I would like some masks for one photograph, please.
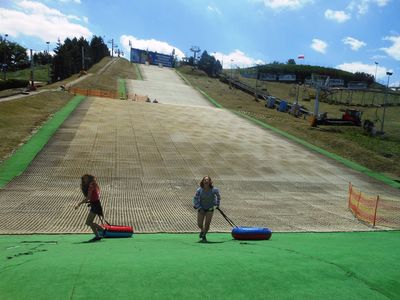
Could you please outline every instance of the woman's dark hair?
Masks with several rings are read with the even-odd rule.
[[[210,176],[204,176],[201,181],[200,183],[200,187],[203,188],[204,188],[204,181],[206,177],[209,178],[209,185],[211,189],[213,188],[213,184],[212,180]]]
[[[86,174],[81,177],[81,188],[82,192],[86,198],[88,195],[88,191],[90,183],[91,183],[95,180],[94,176],[87,174]]]

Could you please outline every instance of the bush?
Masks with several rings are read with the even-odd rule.
[[[27,87],[29,83],[29,81],[27,80],[13,79],[9,79],[5,81],[4,80],[0,81],[0,91],[8,89],[17,88]]]

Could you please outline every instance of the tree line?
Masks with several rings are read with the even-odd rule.
[[[17,43],[7,40],[5,36],[0,36],[0,56],[1,68],[2,70],[13,71],[21,69],[26,68],[26,65],[29,65],[29,59],[27,53],[27,49]]]
[[[64,79],[83,70],[86,70],[98,62],[104,57],[110,55],[108,48],[106,44],[101,37],[93,36],[90,43],[82,37],[78,39],[77,38],[69,39],[70,38],[65,39],[64,43],[58,42],[57,46],[54,50],[55,54],[53,58],[52,69],[52,81],[56,81]]]
[[[103,57],[111,55],[106,44],[101,37],[93,36],[89,43],[85,38],[66,38],[62,44],[59,40],[54,51],[55,55],[52,56],[49,52],[45,51],[41,52],[34,52],[33,59],[35,65],[42,65],[51,64],[51,75],[52,81],[62,80],[72,75],[77,73],[83,69],[87,70],[93,65],[100,61]],[[2,71],[14,71],[22,69],[29,68],[31,63],[28,54],[28,49],[15,42],[7,40],[4,36],[0,36],[0,66]]]
[[[208,54],[207,51],[203,51],[203,52],[199,60],[197,61],[194,60],[194,57],[190,57],[188,61],[188,64],[192,66],[197,66],[197,68],[205,72],[208,76],[213,77],[215,77],[222,72],[222,66],[219,60],[215,60],[217,59],[215,57]]]

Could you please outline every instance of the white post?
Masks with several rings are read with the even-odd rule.
[[[384,100],[383,109],[383,114],[381,126],[381,133],[383,134],[384,130],[383,132],[385,117],[386,107],[387,103],[387,99],[389,87],[389,80],[390,76],[394,73],[390,72],[386,72],[386,75],[388,75],[386,91]]]
[[[31,87],[35,86],[34,85],[34,62],[33,51],[34,50],[30,49],[31,63]]]

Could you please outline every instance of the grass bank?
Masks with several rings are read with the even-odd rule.
[[[137,79],[137,74],[134,65],[127,60],[122,58],[119,58],[102,72],[99,74],[100,67],[95,65],[93,71],[91,68],[88,72],[94,74],[81,81],[73,86],[77,88],[112,91],[119,92],[119,83],[118,78],[129,79]],[[110,60],[108,59],[104,61],[106,63]]]
[[[36,65],[34,69],[34,81],[39,81],[45,83],[47,83],[49,79],[49,73],[51,70],[51,66],[49,65]],[[21,70],[10,72],[7,73],[7,78],[10,79],[17,79],[30,80],[31,78],[31,68],[27,68]]]
[[[68,102],[72,98],[71,94],[59,92],[44,92],[37,95],[27,97],[15,100],[4,102],[0,102],[0,135],[1,139],[0,148],[0,163],[20,146],[29,139],[34,132],[56,112]]]
[[[0,189],[2,188],[15,177],[21,175],[36,156],[42,149],[64,121],[69,116],[85,97],[83,96],[76,96],[68,102],[64,107],[56,112],[50,119],[46,121],[32,137],[25,144],[18,148],[14,154],[0,165]]]

